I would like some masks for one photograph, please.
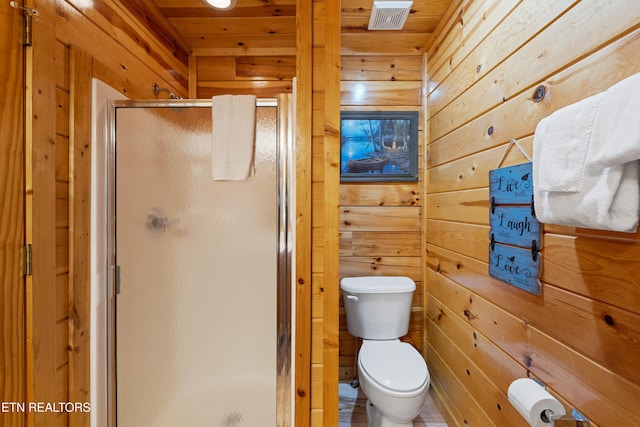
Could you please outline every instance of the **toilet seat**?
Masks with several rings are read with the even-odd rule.
[[[422,390],[429,377],[426,362],[417,350],[409,344],[396,339],[379,341],[364,340],[359,355],[359,365],[368,377],[382,388],[398,393],[410,393]]]

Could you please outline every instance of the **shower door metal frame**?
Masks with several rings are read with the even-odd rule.
[[[277,211],[277,236],[276,241],[277,263],[276,352],[276,427],[290,427],[292,416],[291,394],[292,380],[292,269],[294,265],[292,248],[295,229],[294,201],[295,157],[293,141],[293,111],[289,95],[284,94],[274,98],[257,98],[256,107],[277,107],[276,139],[277,166],[276,189]],[[172,99],[170,100],[116,100],[108,102],[107,111],[107,236],[107,279],[106,288],[108,305],[107,310],[107,427],[117,427],[116,384],[116,296],[119,290],[119,267],[117,263],[116,244],[116,109],[124,108],[212,108],[212,100],[196,100]]]

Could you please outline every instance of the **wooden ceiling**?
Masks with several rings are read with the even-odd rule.
[[[371,31],[367,29],[373,5],[373,0],[342,0],[341,11],[341,49],[343,55],[358,54],[356,55],[369,54],[420,55],[427,50],[430,42],[430,37],[447,11],[452,0],[413,0],[411,11],[404,25],[402,30],[381,30]]]
[[[236,8],[230,11],[218,11],[206,5],[204,0],[122,0],[123,4],[147,25],[148,29],[174,49],[177,57],[184,61],[191,54],[202,56],[282,56],[295,55],[296,31],[295,24],[296,0],[239,0]],[[385,30],[369,31],[367,28],[374,0],[342,0],[341,25],[342,55],[420,55],[426,51],[432,41],[430,37],[454,0],[413,0],[411,12],[402,30]]]

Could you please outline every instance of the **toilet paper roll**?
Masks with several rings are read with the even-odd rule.
[[[544,421],[544,412],[548,410],[557,416],[566,414],[565,410],[561,403],[556,399],[539,384],[533,380],[528,378],[521,378],[512,382],[508,389],[508,400],[526,421],[533,427],[548,427],[554,424]]]

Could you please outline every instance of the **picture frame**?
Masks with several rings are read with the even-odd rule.
[[[341,111],[340,158],[340,182],[414,182],[418,180],[418,111]]]

